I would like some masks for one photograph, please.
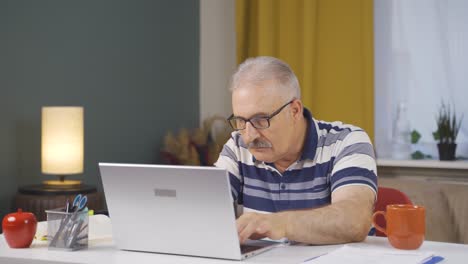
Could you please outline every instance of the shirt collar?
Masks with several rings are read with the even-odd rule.
[[[311,113],[308,109],[304,107],[303,110],[303,115],[305,118],[307,122],[307,126],[306,135],[304,143],[303,151],[301,155],[300,160],[309,159],[313,159],[315,158],[316,150],[318,142],[318,137],[316,124],[313,118]],[[252,156],[252,160],[254,163],[257,161],[253,154]]]
[[[304,115],[305,119],[306,117],[308,127],[307,128],[306,135],[304,143],[303,151],[301,155],[300,160],[309,159],[313,160],[315,157],[318,141],[318,136],[316,123],[312,116],[311,112],[306,108],[304,107],[303,111]]]

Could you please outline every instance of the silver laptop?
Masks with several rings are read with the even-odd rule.
[[[117,247],[124,250],[142,251],[216,258],[241,260],[265,251],[280,244],[269,241],[250,241],[241,247],[239,243],[235,220],[235,215],[228,174],[226,170],[213,167],[151,165],[99,163],[101,177],[107,204],[112,223],[113,237]]]

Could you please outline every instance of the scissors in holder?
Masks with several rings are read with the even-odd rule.
[[[72,212],[79,211],[83,210],[86,206],[88,201],[88,199],[86,195],[79,194],[77,195],[76,195],[74,199],[72,204],[72,208],[71,210]]]

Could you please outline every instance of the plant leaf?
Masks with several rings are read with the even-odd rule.
[[[414,152],[411,155],[412,159],[417,160],[424,159],[425,155],[420,151],[419,150]]]
[[[412,144],[416,144],[419,140],[421,138],[421,134],[418,131],[414,130],[411,133],[411,142]]]
[[[455,107],[442,101],[440,107],[436,116],[437,131],[433,133],[434,139],[440,143],[448,144],[455,143],[458,135],[459,130],[461,126],[461,122],[463,118],[463,113],[461,117],[456,115]]]

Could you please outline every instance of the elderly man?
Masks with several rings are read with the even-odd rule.
[[[370,229],[373,206],[376,198],[377,182],[376,167],[374,151],[368,135],[360,128],[340,122],[327,122],[316,120],[301,102],[299,83],[291,68],[283,61],[270,57],[249,58],[240,65],[231,82],[233,114],[228,120],[235,131],[224,147],[215,165],[229,171],[233,197],[237,203],[243,205],[244,212],[237,220],[238,235],[242,244],[247,238],[256,239],[264,237],[275,239],[286,238],[293,241],[315,244],[329,244],[362,241]]]

